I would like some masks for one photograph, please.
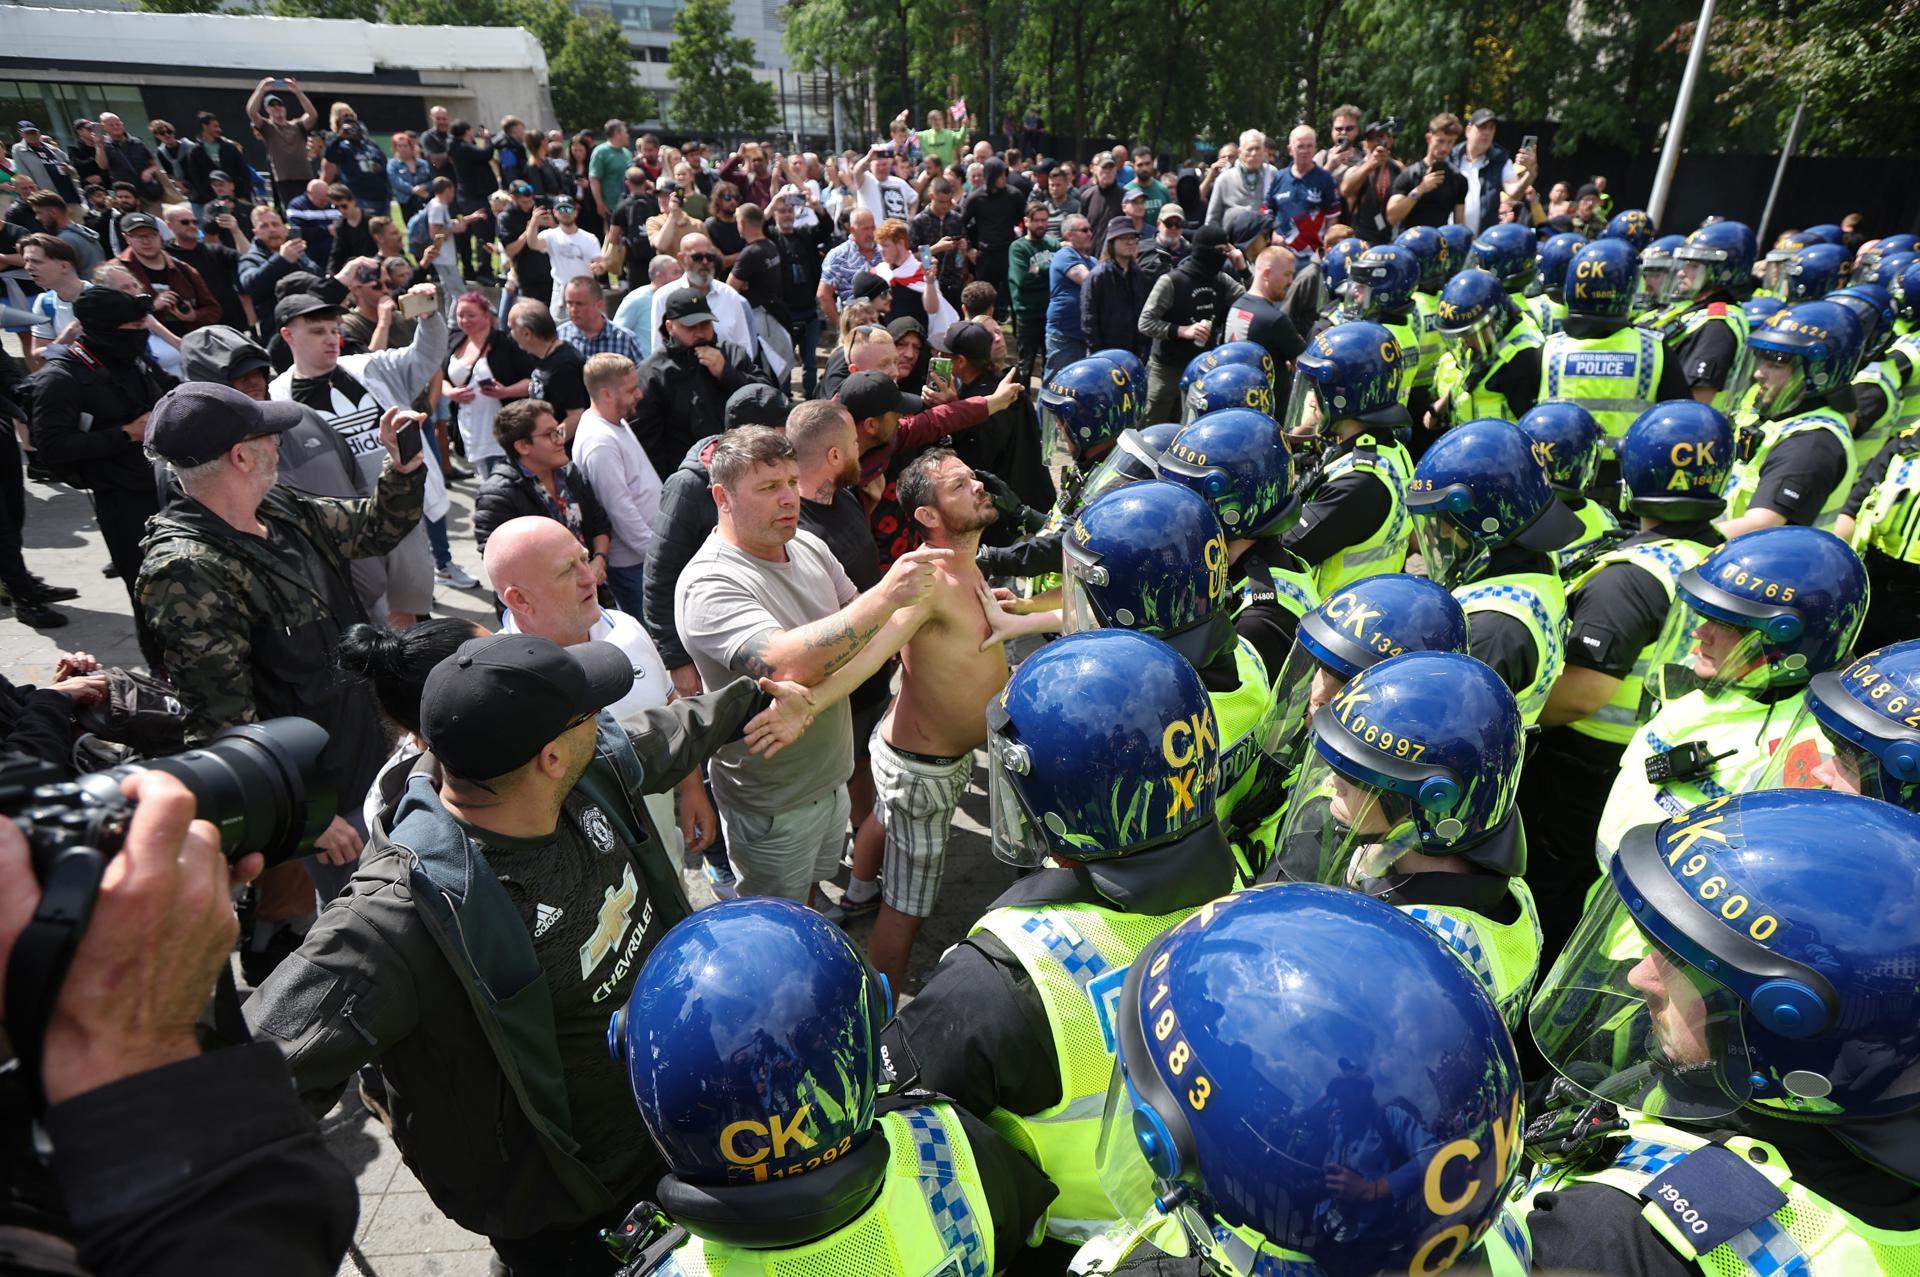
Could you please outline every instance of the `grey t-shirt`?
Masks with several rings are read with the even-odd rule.
[[[859,592],[820,538],[801,530],[786,546],[787,562],[776,563],[757,558],[727,543],[715,531],[689,560],[676,585],[676,629],[707,690],[719,689],[747,670],[734,664],[750,639],[767,632],[790,630],[821,620],[850,603]],[[821,714],[805,734],[770,760],[753,756],[740,740],[721,747],[709,762],[709,780],[720,803],[771,815],[810,802],[844,784],[852,774],[852,725],[848,703],[844,699]]]

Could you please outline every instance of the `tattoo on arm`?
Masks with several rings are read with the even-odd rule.
[[[746,642],[734,655],[731,666],[735,672],[745,674],[755,678],[772,677],[775,672],[774,667],[765,659],[772,631],[764,631]]]
[[[841,647],[840,651],[827,660],[824,669],[825,675],[831,675],[861,650],[879,629],[881,622],[876,622],[869,626],[858,629],[848,622],[806,640],[807,648],[822,648]]]

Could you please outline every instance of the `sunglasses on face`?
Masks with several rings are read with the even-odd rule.
[[[722,259],[719,254],[707,253],[691,253],[688,258],[692,261],[713,264],[719,263]]]

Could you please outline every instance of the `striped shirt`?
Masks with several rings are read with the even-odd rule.
[[[558,325],[558,336],[576,349],[584,360],[601,353],[612,353],[625,356],[637,365],[646,357],[634,336],[610,320],[605,320],[599,332],[589,338],[569,319]]]

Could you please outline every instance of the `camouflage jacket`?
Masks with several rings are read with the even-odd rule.
[[[278,486],[263,499],[258,517],[273,532],[272,540],[243,533],[197,502],[183,498],[149,522],[136,595],[162,664],[185,706],[187,739],[196,744],[228,727],[287,713],[313,718],[337,737],[357,735],[328,720],[348,689],[372,711],[363,683],[342,677],[333,662],[339,635],[348,625],[368,619],[352,589],[348,562],[392,551],[422,517],[426,468],[402,476],[387,465],[371,498],[352,500],[312,498]],[[306,570],[296,571],[288,550],[297,548]],[[384,755],[384,741],[376,738],[374,750]]]

